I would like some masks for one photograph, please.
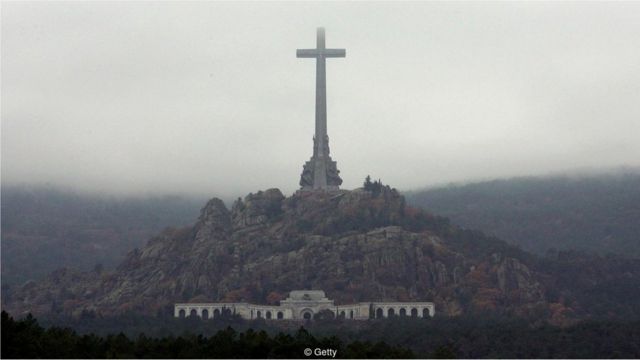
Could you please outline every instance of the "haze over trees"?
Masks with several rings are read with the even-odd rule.
[[[166,227],[187,225],[194,222],[205,200],[176,196],[134,197],[123,197],[85,194],[49,187],[8,186],[3,184],[1,208],[2,254],[2,284],[21,284],[30,279],[39,279],[56,269],[66,267],[82,270],[109,270],[119,263],[130,250],[143,245],[151,237]]]
[[[407,202],[448,218],[454,223],[470,229],[477,229],[538,254],[545,254],[550,250],[580,250],[603,255],[610,253],[631,257],[640,257],[640,171],[627,173],[566,177],[533,177],[504,179],[437,188],[407,193]]]
[[[640,173],[576,177],[526,178],[503,179],[405,193],[408,203],[449,218],[455,223],[470,229],[477,229],[539,254],[545,254],[550,250],[582,250],[598,254],[616,253],[625,256],[640,256],[640,185]],[[61,266],[82,270],[99,269],[109,270],[121,261],[128,251],[141,246],[165,227],[178,227],[195,222],[199,211],[207,199],[172,196],[145,198],[123,198],[83,194],[51,188],[20,187],[2,185],[2,284],[20,284],[31,279],[37,280]],[[367,189],[378,193],[382,187],[380,180],[372,181],[370,176],[362,185]]]

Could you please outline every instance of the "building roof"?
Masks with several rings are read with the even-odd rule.
[[[287,300],[305,301],[303,300],[312,301],[325,300],[326,298],[325,292],[321,290],[294,290],[289,293],[289,298],[288,296]]]

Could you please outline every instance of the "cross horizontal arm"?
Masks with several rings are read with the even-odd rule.
[[[346,55],[346,50],[344,49],[324,49],[323,51],[323,55],[326,57],[345,57]]]
[[[298,49],[296,52],[296,56],[299,58],[313,58],[318,57],[318,50],[316,49]]]
[[[295,55],[299,58],[316,58],[320,56],[324,56],[325,58],[332,57],[346,57],[346,49],[298,49]]]

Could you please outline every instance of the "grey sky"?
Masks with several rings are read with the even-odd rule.
[[[346,188],[358,187],[367,173],[403,190],[450,181],[543,173],[582,167],[640,166],[640,2],[474,3],[344,3],[94,2],[2,3],[2,182],[59,183],[81,189],[113,191],[238,194],[276,186],[289,193],[296,189],[303,163],[311,157],[314,114],[314,60],[295,58],[295,49],[315,47],[315,27],[325,26],[328,47],[347,49],[347,58],[327,60],[328,124],[332,156],[337,162]]]

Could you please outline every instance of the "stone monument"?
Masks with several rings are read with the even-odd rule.
[[[333,191],[338,190],[342,182],[337,167],[337,163],[330,158],[329,141],[327,130],[326,78],[326,58],[337,57],[345,57],[346,52],[345,49],[329,49],[325,48],[325,35],[323,28],[317,28],[317,47],[314,49],[297,49],[297,58],[316,58],[316,91],[315,114],[315,134],[313,139],[314,145],[312,158],[304,164],[301,176],[300,183],[302,191]]]

